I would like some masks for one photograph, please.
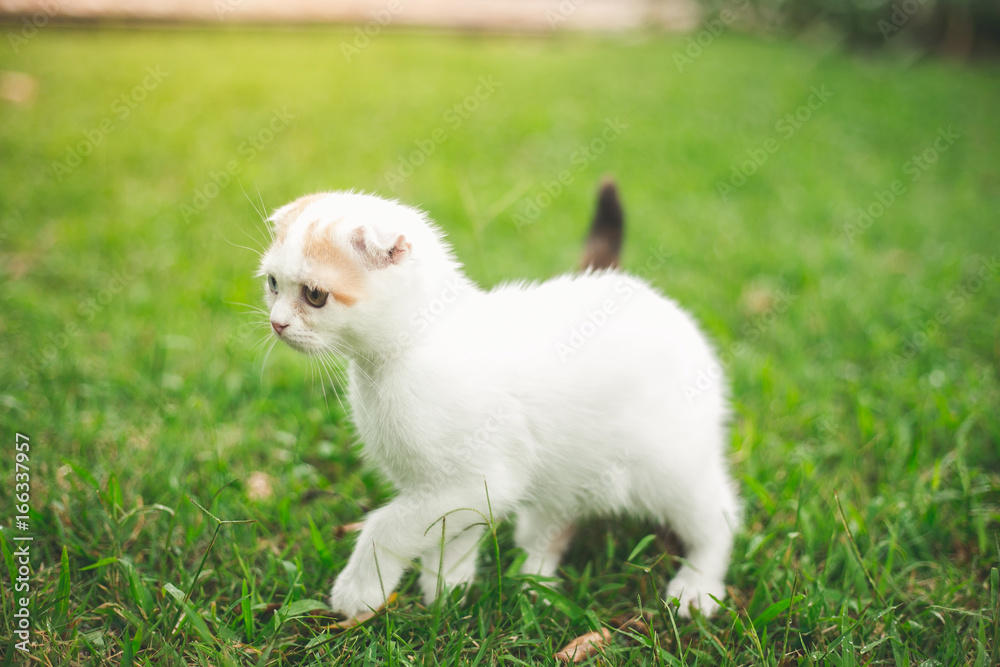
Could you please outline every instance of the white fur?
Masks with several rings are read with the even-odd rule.
[[[706,370],[720,368],[708,342],[688,313],[641,281],[617,270],[559,277],[540,284],[509,284],[484,292],[466,278],[440,233],[420,211],[367,195],[334,192],[312,203],[291,223],[285,243],[273,246],[263,258],[261,274],[277,277],[278,295],[266,291],[273,318],[289,326],[282,337],[299,350],[318,355],[335,349],[351,360],[349,398],[366,457],[397,487],[398,497],[367,516],[353,553],[331,589],[332,609],[350,616],[380,607],[414,559],[422,558],[421,585],[427,600],[434,599],[440,578],[448,588],[471,582],[484,516],[498,519],[517,514],[516,541],[527,553],[524,571],[552,577],[576,522],[591,516],[634,516],[671,527],[687,547],[686,560],[666,589],[686,616],[691,604],[710,614],[725,595],[724,580],[738,515],[738,501],[725,465],[727,405],[722,379],[694,398],[684,394]],[[400,260],[382,268],[366,268],[363,296],[351,307],[332,300],[318,310],[301,303],[300,286],[322,267],[311,266],[302,254],[301,233],[316,218],[345,249],[360,226],[366,239],[386,249],[402,234],[411,249]],[[447,541],[440,573],[443,516]]]

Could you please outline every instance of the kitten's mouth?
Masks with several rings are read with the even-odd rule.
[[[295,338],[291,338],[285,334],[279,334],[275,333],[276,337],[294,350],[304,354],[315,354],[316,352],[313,347]]]
[[[308,350],[298,341],[290,337],[282,332],[275,332],[275,336],[290,347],[298,351],[303,352]]]

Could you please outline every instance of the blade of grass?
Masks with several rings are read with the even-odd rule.
[[[60,562],[60,572],[56,592],[56,600],[54,612],[54,620],[58,624],[68,621],[68,615],[69,601],[71,592],[70,575],[70,568],[67,549],[64,544]]]
[[[866,567],[856,543],[848,525],[844,511],[839,497],[839,493],[834,492],[835,502],[839,513],[839,517],[847,538],[852,553],[855,557],[871,588],[874,595],[882,607],[886,606],[885,602],[880,593],[873,577]]]
[[[182,613],[178,615],[172,627],[170,629],[171,634],[180,629],[182,619],[186,618],[200,639],[210,646],[215,643],[215,638],[210,631],[204,619],[189,603],[186,594],[171,583],[166,583],[163,587],[163,592],[171,597],[178,605]]]
[[[243,579],[242,586],[241,608],[247,642],[253,642],[254,638],[254,624],[252,612],[252,607],[247,579]]]

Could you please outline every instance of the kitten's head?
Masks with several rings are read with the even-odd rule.
[[[350,193],[327,193],[305,196],[277,210],[269,220],[273,227],[274,242],[262,258],[259,275],[265,279],[264,291],[274,334],[299,351],[316,355],[324,351],[366,353],[393,336],[392,327],[399,324],[421,282],[421,258],[426,259],[440,243],[436,233],[419,211],[374,196]]]

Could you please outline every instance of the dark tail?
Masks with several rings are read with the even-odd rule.
[[[597,206],[588,237],[585,243],[580,265],[580,269],[618,268],[624,229],[624,216],[615,183],[610,179],[606,179],[602,184],[599,192]]]

